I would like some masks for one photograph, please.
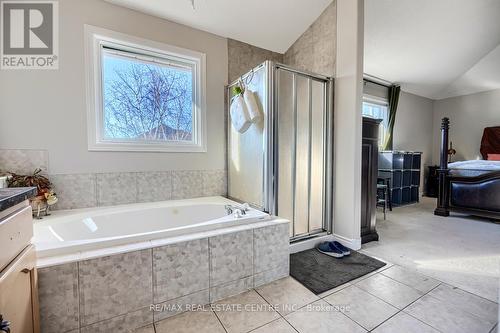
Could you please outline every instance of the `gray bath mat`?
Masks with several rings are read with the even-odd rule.
[[[319,252],[315,249],[308,250],[296,253],[290,255],[290,275],[301,283],[315,294],[319,294],[362,276],[380,268],[386,265],[386,264],[378,260],[352,250],[350,255],[338,259]]]

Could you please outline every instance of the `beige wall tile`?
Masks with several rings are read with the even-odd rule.
[[[93,207],[97,206],[96,179],[96,174],[69,174],[67,175],[50,175],[49,179],[58,198],[58,201],[54,209],[71,209]]]
[[[279,53],[274,52],[232,39],[228,39],[228,72],[229,84],[235,80],[240,76],[244,74],[264,61],[269,60],[282,63],[283,61],[283,55]]]
[[[19,174],[31,174],[38,168],[40,168],[44,174],[48,174],[49,170],[49,165],[48,150],[10,149],[0,149],[0,171],[7,171]]]
[[[137,173],[137,202],[149,202],[170,200],[172,196],[172,174],[169,170],[165,172],[141,172]]]
[[[40,312],[41,333],[52,333],[65,332],[79,328],[79,314],[78,310],[79,306],[78,285],[78,263],[71,263],[44,268],[38,270],[38,285]]]
[[[188,170],[177,170],[172,172],[172,199],[184,199],[198,197],[202,197],[203,185],[203,179],[201,171]]]
[[[152,287],[152,253],[151,249],[132,252],[82,261],[79,264],[80,317],[82,327],[99,321],[104,320],[149,306],[153,302]]]
[[[209,238],[210,262],[210,286],[213,287],[227,282],[234,281],[247,277],[252,276],[253,272],[253,229],[244,231],[216,236]]]
[[[99,173],[97,176],[97,202],[99,206],[108,206],[121,204],[134,203],[137,199],[137,190],[136,173]]]
[[[318,18],[297,40],[284,54],[284,63],[299,69],[329,76],[333,76],[335,72],[336,44],[336,1],[334,0],[324,11]]]
[[[208,238],[179,243],[156,248],[153,249],[153,277],[154,299],[155,303],[166,301],[183,296],[205,289],[209,289],[209,265]]]
[[[287,223],[269,226],[262,228],[258,228],[254,230],[254,274],[262,272],[287,265],[289,261],[289,224]]]
[[[132,332],[139,333],[154,333],[155,330],[151,331],[153,319],[153,314],[148,307],[143,309],[125,314],[87,326],[81,328],[80,333],[107,333],[111,332],[116,333],[127,333]]]

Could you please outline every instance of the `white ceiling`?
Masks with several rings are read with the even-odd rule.
[[[194,11],[190,0],[105,0],[111,3],[126,7],[175,22],[183,24],[222,36],[238,40],[260,47],[277,52],[284,53],[319,16],[332,0],[194,0],[195,6]]]
[[[500,88],[500,0],[365,0],[365,32],[364,69],[365,73],[390,81],[400,83],[403,90],[433,99],[439,99]]]

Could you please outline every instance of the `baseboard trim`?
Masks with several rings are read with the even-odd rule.
[[[307,239],[290,244],[290,253],[295,253],[307,250],[313,248],[315,248],[318,243],[326,241],[333,241],[335,240],[340,242],[344,245],[354,250],[358,250],[361,249],[361,239],[350,239],[343,236],[338,235],[334,234],[327,235],[313,238]]]
[[[361,238],[355,239],[351,239],[340,235],[334,234],[333,235],[333,236],[336,240],[340,242],[344,245],[354,250],[358,250],[361,249]]]

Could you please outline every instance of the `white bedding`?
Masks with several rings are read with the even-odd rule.
[[[478,160],[470,160],[466,161],[460,161],[447,164],[449,169],[468,170],[492,171],[500,170],[500,161]]]

